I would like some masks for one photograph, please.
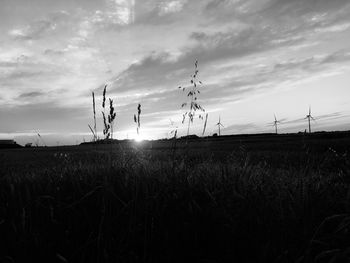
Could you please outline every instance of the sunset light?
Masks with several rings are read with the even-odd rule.
[[[0,262],[50,262],[111,263],[206,262],[277,263],[350,262],[350,0],[0,0],[0,233],[1,237]]]

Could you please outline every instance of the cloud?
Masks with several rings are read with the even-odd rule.
[[[346,126],[338,120],[344,120],[348,119],[350,115],[346,114],[343,112],[332,112],[328,114],[320,114],[322,115],[313,114],[314,120],[311,121],[311,125],[314,131],[315,130],[333,130],[338,129],[343,130]],[[308,121],[306,117],[302,117],[304,118],[296,118],[284,121],[279,125],[280,129],[287,130],[293,129],[295,131],[303,131],[308,129]],[[307,112],[305,112],[306,116]]]
[[[58,28],[66,24],[70,17],[69,13],[65,11],[54,12],[50,13],[47,17],[40,19],[34,21],[28,25],[14,28],[8,31],[8,34],[13,38],[19,40],[36,40],[45,37],[45,36],[58,30]]]
[[[50,62],[41,59],[41,58],[25,56],[20,56],[20,57],[9,60],[6,62],[0,62],[0,71],[2,66],[3,73],[0,77],[0,83],[5,84],[11,86],[18,84],[18,81],[30,81],[40,79],[45,76],[47,82],[54,78],[63,73],[63,68]],[[26,83],[29,84],[29,82]]]
[[[22,54],[20,55],[11,56],[4,52],[3,54],[0,53],[0,67],[5,68],[11,68],[19,66],[29,62],[31,58],[30,57],[30,56]],[[4,57],[3,59],[1,55],[4,55]]]
[[[325,121],[330,121],[345,117],[345,114],[341,112],[331,112],[333,113],[319,115],[315,115],[312,113],[313,116],[316,121],[322,120],[322,122]],[[300,118],[296,118],[289,120],[285,120],[280,124],[284,125],[297,124],[297,123],[306,122],[307,120],[306,116],[307,114],[306,110],[305,113],[305,117]]]
[[[45,94],[42,92],[35,91],[33,92],[29,92],[20,94],[18,97],[18,99],[22,99],[39,97],[40,96]]]
[[[112,92],[124,93],[130,90],[134,92],[147,93],[157,93],[161,91],[169,90],[188,81],[188,76],[193,70],[194,58],[199,57],[201,58],[199,62],[202,80],[207,85],[203,95],[207,94],[210,99],[215,95],[219,98],[228,97],[232,98],[233,95],[242,94],[273,85],[283,82],[305,79],[311,76],[314,77],[314,73],[331,72],[330,69],[339,70],[339,65],[343,64],[346,65],[350,60],[350,53],[344,50],[324,55],[313,56],[306,58],[290,59],[280,62],[267,64],[262,66],[257,63],[251,58],[249,63],[240,64],[240,60],[232,66],[220,67],[215,71],[215,64],[221,64],[228,60],[246,56],[250,56],[254,49],[254,44],[251,51],[245,51],[247,47],[240,48],[239,44],[230,46],[231,41],[226,45],[226,40],[220,41],[223,37],[219,37],[219,41],[212,41],[217,44],[211,44],[200,51],[195,47],[174,60],[170,54],[166,53],[153,53],[139,62],[130,66],[129,68],[112,80]],[[215,74],[221,74],[223,77],[218,76],[219,80],[212,79]],[[206,55],[202,51],[206,49],[211,55]],[[199,53],[204,56],[198,56]],[[210,72],[210,67],[213,72]]]
[[[195,59],[200,59],[200,63],[205,65],[209,64],[221,63],[226,60],[251,56],[255,53],[259,53],[279,48],[288,48],[301,45],[307,40],[302,34],[298,34],[293,31],[275,31],[272,27],[260,26],[253,26],[242,25],[234,30],[228,30],[224,32],[207,33],[203,32],[193,32],[189,38],[195,41],[195,45],[189,48],[185,48],[181,50],[181,55],[174,59],[171,54],[164,52],[154,53],[146,57],[138,63],[132,65],[121,74],[121,78],[128,79],[126,83],[122,80],[121,86],[128,90],[132,87],[137,90],[140,87],[147,87],[152,85],[154,89],[165,79],[171,80],[171,75],[176,76],[179,80],[181,68],[183,73],[189,72],[189,65],[192,65]],[[149,76],[153,76],[150,80]]]
[[[65,106],[63,107],[51,102],[49,103],[42,103],[22,105],[18,105],[15,107],[0,107],[0,117],[2,124],[0,129],[0,133],[12,133],[20,131],[29,130],[27,129],[39,130],[43,132],[59,132],[76,131],[80,131],[82,127],[87,127],[90,115],[88,116],[90,112],[87,108],[77,107],[69,107]]]
[[[290,58],[272,64],[273,59],[267,58],[268,64],[261,63],[252,56],[247,61],[244,57],[230,65],[225,65],[227,60],[221,58],[199,61],[200,78],[204,84],[201,88],[200,101],[205,109],[214,109],[220,106],[228,105],[247,97],[251,94],[263,93],[284,84],[290,84],[314,78],[320,77],[324,74],[331,74],[340,70],[342,66],[349,66],[350,55],[348,51],[343,50],[332,53],[295,59]],[[192,56],[182,56],[174,60],[170,54],[164,53],[154,53],[139,62],[131,66],[112,81],[109,92],[117,97],[131,94],[127,99],[123,99],[125,112],[133,111],[133,104],[141,102],[146,113],[158,112],[157,118],[165,119],[169,118],[169,110],[174,115],[179,115],[187,109],[180,109],[181,104],[187,100],[186,95],[176,88],[180,85],[190,86],[189,76],[194,70]],[[257,128],[240,124],[231,128],[235,131],[245,131]],[[154,116],[147,122],[158,122]],[[286,123],[295,123],[295,119]],[[220,65],[216,70],[214,64]],[[231,52],[232,56],[240,56]],[[227,54],[228,62],[231,57]],[[137,98],[136,93],[141,94]]]
[[[108,0],[107,3],[108,10],[106,13],[111,22],[115,24],[126,24],[133,23],[134,21],[134,12],[135,0]]]
[[[165,2],[161,3],[159,7],[159,15],[161,16],[166,15],[172,13],[180,12],[184,7],[187,2],[186,0],[177,0],[179,1],[175,1]]]
[[[114,29],[123,27],[134,23],[135,19],[135,0],[105,0],[105,8],[97,10],[91,15],[87,15],[86,19],[83,23],[87,26],[92,30],[92,26],[97,26],[95,27],[105,29],[109,29],[113,28]]]
[[[8,75],[7,78],[9,80],[14,80],[12,81],[18,80],[22,80],[31,79],[39,76],[43,74],[43,72],[39,70],[40,71],[34,70],[27,71],[25,70],[17,70]]]
[[[193,6],[192,11],[195,10],[194,6],[198,6],[197,1],[179,0],[145,0],[141,1],[135,0],[106,0],[106,8],[98,10],[89,18],[90,22],[101,29],[116,31],[138,27],[138,26],[142,27],[147,26],[160,27],[177,23],[183,23],[184,20],[188,21],[189,6]]]
[[[345,115],[344,113],[340,112],[332,112],[334,113],[325,114],[316,116],[315,119],[318,120],[327,120],[327,121],[339,119],[344,117]]]
[[[23,28],[17,28],[10,31],[9,32],[10,36],[14,37],[15,39],[26,40],[37,39],[39,38],[46,32],[55,30],[56,26],[50,21],[46,20],[42,20],[36,22],[30,26],[27,26]]]
[[[51,56],[60,56],[65,54],[65,52],[66,51],[62,50],[47,49],[44,51],[44,55]]]

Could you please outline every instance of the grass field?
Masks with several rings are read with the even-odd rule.
[[[267,262],[350,262],[350,132],[331,133],[275,135],[226,136],[186,140],[173,140],[134,142],[127,141],[111,144],[89,144],[77,146],[30,148],[0,150],[0,235],[2,243],[0,247],[0,262]]]

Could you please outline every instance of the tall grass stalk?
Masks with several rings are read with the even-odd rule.
[[[113,100],[109,98],[109,103],[110,109],[108,117],[108,121],[110,126],[111,134],[111,139],[113,139],[113,131],[114,121],[116,117],[116,114],[114,110],[115,110],[113,104]]]
[[[140,128],[140,122],[141,108],[141,104],[138,104],[137,110],[137,114],[138,115],[134,114],[134,122],[136,123],[137,127],[137,133],[139,136]]]
[[[113,101],[110,97],[109,100],[109,113],[106,118],[105,110],[106,106],[106,92],[107,84],[106,84],[103,91],[103,97],[102,106],[103,110],[102,112],[104,128],[103,133],[105,137],[106,140],[110,138],[113,139],[113,126],[116,115],[115,110],[113,105]]]
[[[98,140],[97,139],[97,132],[96,117],[96,110],[95,97],[94,92],[92,92],[93,104],[93,108],[94,124],[94,131],[93,133],[94,137],[94,141]]]
[[[187,97],[190,98],[189,109],[184,115],[183,113],[183,118],[182,123],[184,123],[187,117],[188,118],[187,137],[189,134],[190,130],[190,126],[193,122],[195,115],[196,111],[199,110],[202,112],[205,112],[204,108],[198,103],[197,98],[198,100],[198,95],[200,94],[199,85],[203,85],[201,81],[197,79],[198,77],[199,70],[198,69],[198,62],[196,59],[194,66],[195,67],[193,75],[191,75],[191,79],[190,81],[191,87],[189,92],[187,93]],[[187,102],[184,102],[181,106],[183,108],[189,105]],[[179,89],[182,89],[183,93],[186,89],[186,87],[181,87],[180,85]],[[199,118],[203,120],[203,117],[200,113]]]

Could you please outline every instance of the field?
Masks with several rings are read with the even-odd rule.
[[[0,262],[267,262],[350,262],[350,132],[326,133],[273,135],[269,134],[230,136],[141,142],[123,141],[111,144],[87,144],[78,146],[29,148],[0,150],[0,235],[2,243],[0,247]]]

